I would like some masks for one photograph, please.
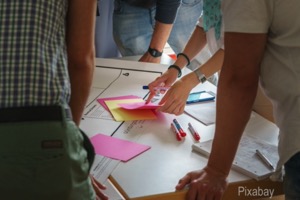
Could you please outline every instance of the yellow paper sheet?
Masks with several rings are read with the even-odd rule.
[[[131,103],[140,102],[144,102],[144,100],[142,99],[126,99],[122,100],[111,100],[105,101],[105,102],[111,113],[116,121],[121,121],[140,120],[145,120],[156,119],[157,117],[152,110],[127,110],[122,108],[117,104]]]

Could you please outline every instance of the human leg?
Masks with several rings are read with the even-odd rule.
[[[147,50],[149,46],[153,31],[153,27],[152,25],[153,19],[151,16],[151,9],[148,9],[132,6],[125,2],[121,0],[115,0],[115,8],[113,16],[113,31],[114,39],[122,56],[126,56],[143,55]]]
[[[202,11],[202,0],[182,0],[182,4],[179,8],[168,42],[168,43],[173,50],[176,54],[182,52],[190,37],[195,28]],[[195,60],[194,62],[191,62],[191,65],[199,66],[199,63],[195,64]]]
[[[101,0],[103,1],[98,1],[99,17],[98,15],[96,19],[95,30],[95,43],[96,57],[100,58],[119,57],[120,55],[114,40],[112,30],[113,30],[112,25],[112,21],[114,6],[114,2],[110,0]]]
[[[298,152],[284,164],[285,170],[284,185],[285,199],[288,200],[300,200],[300,152]]]

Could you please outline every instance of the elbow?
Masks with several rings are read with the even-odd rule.
[[[68,66],[69,70],[73,70],[72,69],[76,70],[90,69],[94,68],[95,62],[95,53],[94,49],[93,49],[89,51],[85,51],[77,52],[73,53],[73,52],[68,54]]]
[[[250,92],[248,93],[255,92],[256,92],[258,86],[259,76],[259,71],[256,70],[252,71],[248,70],[243,70],[242,66],[241,68],[238,68],[242,70],[226,70],[226,67],[223,67],[221,71],[220,80],[221,81],[222,79],[223,84],[226,85],[227,88],[235,88],[235,90],[246,91]]]

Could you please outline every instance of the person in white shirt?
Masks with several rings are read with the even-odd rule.
[[[181,190],[188,184],[189,188],[186,198],[190,200],[221,199],[228,183],[227,179],[239,142],[250,116],[259,81],[273,105],[275,121],[280,130],[279,135],[279,155],[280,159],[277,165],[277,172],[281,172],[281,167],[284,166],[285,173],[284,180],[284,187],[285,199],[290,200],[300,199],[300,98],[300,20],[299,16],[300,0],[242,0],[223,0],[223,13],[225,28],[225,44],[226,52],[218,84],[217,109],[215,133],[212,149],[207,165],[203,169],[187,173],[179,182],[175,189]]]
[[[203,15],[201,15],[198,23],[192,35],[184,49],[182,53],[178,54],[178,57],[175,63],[169,67],[170,68],[159,77],[148,85],[151,92],[146,102],[149,103],[155,94],[154,88],[158,86],[172,86],[167,92],[159,103],[163,106],[159,107],[159,111],[178,115],[183,113],[187,98],[191,90],[197,85],[202,82],[206,81],[206,77],[210,77],[221,69],[223,61],[224,52],[223,45],[223,35],[222,26],[220,32],[220,36],[216,36],[215,28],[213,27],[205,31],[203,27]],[[176,82],[177,77],[181,75],[181,69],[189,65],[191,58],[191,60],[204,49],[205,45],[207,45],[212,57],[208,59],[205,63],[192,72],[184,76]]]

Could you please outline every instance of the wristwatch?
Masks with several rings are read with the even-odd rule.
[[[162,54],[163,53],[155,49],[153,49],[149,47],[148,49],[148,53],[149,52],[151,56],[156,57],[160,57]]]
[[[199,81],[202,83],[204,83],[207,79],[203,73],[201,73],[199,69],[197,69],[193,71],[197,76]]]

